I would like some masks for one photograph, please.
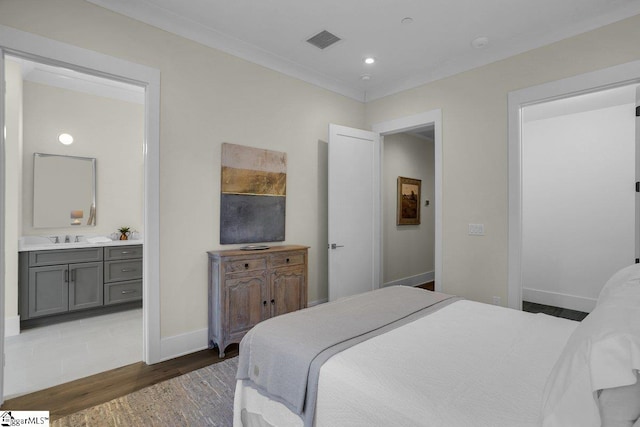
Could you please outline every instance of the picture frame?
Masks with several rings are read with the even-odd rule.
[[[421,186],[421,180],[399,176],[397,179],[397,225],[419,225],[420,223]]]

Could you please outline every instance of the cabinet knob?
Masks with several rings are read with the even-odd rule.
[[[249,265],[250,264],[246,263],[244,265],[245,269],[248,269]]]
[[[263,301],[263,306],[266,306],[267,305],[267,301],[265,301],[267,300]]]
[[[275,304],[275,300],[273,299],[271,299],[271,304],[274,305]]]
[[[286,263],[289,263],[290,261],[290,259],[288,258],[286,258]]]

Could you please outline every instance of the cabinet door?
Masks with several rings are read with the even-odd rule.
[[[98,262],[93,263],[71,264],[69,267],[69,311],[95,307],[103,306],[103,264]]]
[[[230,335],[238,333],[244,333],[261,321],[268,317],[268,308],[266,278],[263,276],[247,276],[249,277],[231,278],[227,278],[225,282],[225,311],[227,315],[226,321],[227,325],[222,329],[228,331]]]
[[[39,267],[33,267],[29,269],[29,281],[28,304],[29,318],[61,313],[68,311],[68,304],[69,304],[67,279],[69,272],[67,264],[59,265]]]
[[[306,306],[305,277],[305,268],[296,268],[294,269],[279,269],[272,272],[271,279],[271,316],[275,316],[298,310]]]

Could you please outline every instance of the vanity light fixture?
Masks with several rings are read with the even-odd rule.
[[[368,65],[370,65],[374,64],[376,60],[375,59],[374,57],[367,57],[364,59],[364,63]]]
[[[62,134],[58,135],[58,141],[64,145],[69,145],[73,143],[74,139],[71,134],[65,133],[60,133]]]

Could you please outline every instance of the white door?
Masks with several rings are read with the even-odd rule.
[[[635,218],[635,222],[636,226],[635,231],[635,262],[640,264],[640,86],[636,87],[635,130],[636,164],[635,174],[636,182],[636,190],[635,199],[636,203]]]
[[[4,363],[5,299],[4,295],[5,291],[5,227],[5,147],[4,132],[0,132],[0,355],[1,359],[0,370],[0,404],[4,402]],[[0,129],[5,129],[5,96],[6,84],[0,85]],[[4,51],[0,48],[0,82],[5,82]]]
[[[379,134],[372,132],[331,124],[329,128],[328,167],[329,242],[328,257],[329,301],[379,288],[379,258],[378,237],[380,209],[380,199],[378,177],[380,157],[379,152]]]

